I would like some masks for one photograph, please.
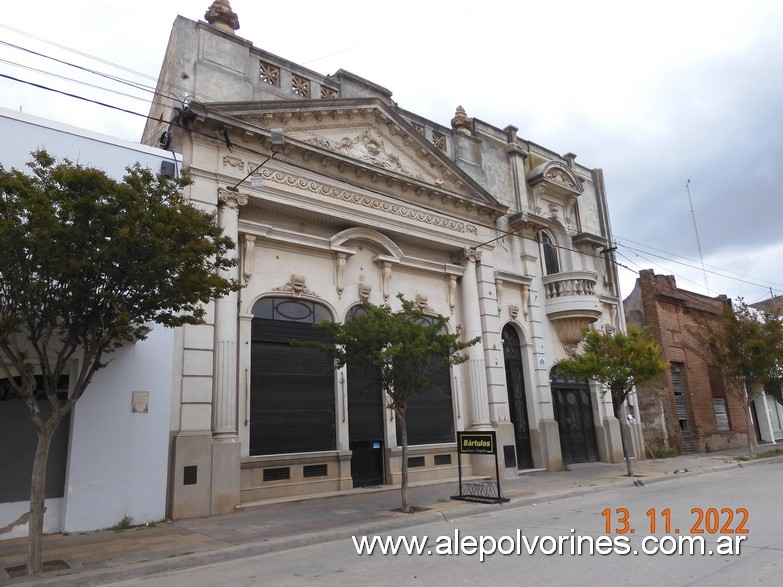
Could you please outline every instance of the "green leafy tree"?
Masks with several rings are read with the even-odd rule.
[[[408,477],[408,448],[406,414],[408,400],[429,386],[431,375],[445,366],[463,363],[468,359],[461,351],[479,342],[480,337],[466,342],[460,340],[460,335],[447,333],[448,318],[440,315],[433,318],[425,315],[419,307],[399,294],[398,298],[403,308],[397,313],[388,305],[378,306],[365,302],[361,311],[348,318],[345,323],[322,322],[316,326],[331,334],[331,343],[303,342],[298,344],[322,350],[334,359],[336,369],[349,363],[371,381],[378,393],[383,393],[388,399],[387,407],[398,418],[402,451],[401,501],[403,513],[411,513]]]
[[[689,345],[690,349],[712,366],[717,366],[723,377],[727,395],[736,400],[743,408],[745,415],[749,456],[755,456],[756,442],[751,412],[751,404],[760,394],[765,385],[783,383],[783,320],[779,314],[755,311],[741,299],[735,306],[725,305],[717,319],[696,319],[690,331],[693,340]]]
[[[226,253],[235,246],[216,224],[214,216],[192,206],[181,193],[190,180],[165,178],[135,164],[121,182],[110,178],[103,171],[53,159],[45,151],[37,151],[30,162],[31,174],[0,168],[0,374],[13,395],[29,408],[30,419],[38,437],[31,482],[29,521],[28,573],[41,572],[46,467],[53,433],[82,396],[96,371],[105,366],[112,352],[127,344],[144,339],[153,323],[171,327],[202,322],[204,303],[238,289],[239,284],[220,275],[237,261]],[[58,381],[68,372],[72,393],[66,399],[57,395]],[[48,417],[39,408],[39,399],[49,403]],[[78,369],[69,373],[70,360],[78,358]]]
[[[620,421],[620,431],[623,450],[629,478],[633,476],[629,442],[622,407],[628,396],[635,387],[652,381],[666,371],[667,365],[656,342],[651,338],[645,329],[639,329],[629,326],[626,333],[621,332],[609,333],[592,329],[585,333],[582,350],[568,359],[559,361],[557,367],[580,378],[591,378],[603,385],[603,393],[610,392],[615,417]]]

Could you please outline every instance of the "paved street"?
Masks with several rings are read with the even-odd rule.
[[[114,584],[119,585],[156,585],[192,587],[225,584],[237,586],[266,585],[311,585],[344,587],[348,585],[515,585],[543,581],[548,584],[588,584],[614,577],[628,585],[778,585],[783,574],[783,537],[780,532],[783,519],[779,493],[783,464],[772,462],[637,487],[618,487],[586,495],[510,509],[502,509],[454,521],[443,521],[410,528],[397,535],[428,537],[424,555],[358,555],[351,540],[346,539],[180,571],[166,572]],[[440,555],[433,554],[458,532],[461,537],[515,537],[518,529],[528,540],[520,554],[491,554],[481,563],[478,554]],[[666,508],[672,536],[690,535],[692,530],[704,529],[705,554],[642,554],[641,539],[650,533],[651,507],[655,512],[657,538],[665,536]],[[621,535],[613,532],[608,535],[629,537],[628,554],[571,554],[570,536],[589,536],[594,538],[606,534],[607,515],[613,530],[625,529],[621,507],[627,509],[628,532]],[[533,555],[526,553],[533,539],[566,536],[563,545],[568,554],[544,554],[555,544],[547,539]],[[717,554],[721,525],[728,538],[719,541],[734,546],[738,535],[748,537],[740,544],[740,554]],[[674,549],[674,539],[657,542],[647,539],[647,548]],[[512,542],[501,542],[501,549],[508,550]],[[742,507],[748,510],[747,522],[743,522]],[[744,525],[747,535],[733,533]],[[707,514],[701,520],[694,508]],[[714,507],[718,517],[708,512]],[[493,546],[486,538],[483,546]]]
[[[45,536],[44,560],[59,561],[68,568],[39,575],[32,580],[10,574],[26,561],[26,539],[0,540],[0,584],[80,586],[103,585],[152,577],[147,584],[174,585],[180,576],[192,584],[213,584],[212,568],[236,577],[238,584],[302,584],[317,577],[320,584],[331,575],[344,586],[362,581],[362,573],[369,574],[376,585],[404,568],[436,571],[445,563],[447,572],[459,570],[458,578],[434,575],[427,580],[457,583],[463,578],[491,576],[497,568],[500,584],[529,571],[559,573],[573,570],[579,583],[590,565],[629,565],[637,578],[639,571],[677,556],[578,556],[579,564],[562,565],[573,556],[545,555],[555,537],[598,536],[605,531],[606,515],[615,530],[622,529],[622,507],[628,510],[628,533],[623,536],[637,539],[648,533],[646,511],[656,507],[657,534],[663,531],[667,512],[672,530],[681,525],[689,532],[691,508],[711,508],[731,508],[737,517],[730,525],[738,528],[741,506],[749,509],[748,540],[757,551],[766,524],[781,525],[780,507],[766,503],[779,487],[783,469],[783,455],[744,463],[741,449],[721,453],[693,454],[634,463],[635,480],[627,478],[624,463],[588,463],[570,466],[568,470],[527,472],[503,481],[503,492],[510,502],[490,505],[451,500],[458,488],[454,479],[412,487],[412,502],[423,510],[414,515],[399,514],[399,490],[388,485],[292,500],[269,500],[250,505],[228,514],[136,527],[117,533],[110,530]],[[355,555],[350,536],[374,535],[431,536],[423,550],[442,548],[436,539],[457,529],[465,536],[482,532],[490,541],[519,532],[527,541],[539,536],[543,546],[536,555],[492,555],[485,564],[477,563],[478,555],[372,557]],[[766,566],[757,566],[762,583],[769,580]],[[711,533],[719,519],[700,522]],[[725,479],[735,479],[740,487],[730,490]],[[690,556],[685,570],[699,569]],[[500,550],[507,550],[509,538],[499,544]],[[251,558],[274,553],[280,553],[267,559]],[[745,543],[741,561],[749,559]],[[411,581],[428,575],[414,572]],[[649,581],[658,576],[650,573],[642,577]],[[318,546],[312,552],[301,547]],[[384,566],[396,563],[389,572]]]

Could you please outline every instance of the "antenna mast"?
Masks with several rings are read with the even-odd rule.
[[[696,239],[697,247],[704,276],[705,285],[708,294],[710,293],[709,286],[708,287],[707,277],[698,230],[691,195],[689,187],[690,183],[690,179],[687,179],[685,184],[690,209],[694,230]]]

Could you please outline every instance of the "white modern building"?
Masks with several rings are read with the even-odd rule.
[[[166,498],[173,363],[176,332],[156,326],[145,341],[123,348],[113,354],[109,365],[98,372],[68,418],[62,423],[52,444],[47,475],[45,532],[72,532],[112,526],[127,516],[139,524],[166,518]],[[174,174],[181,165],[181,157],[171,152],[141,145],[4,109],[0,109],[0,162],[4,168],[24,170],[33,150],[44,149],[57,158],[99,168],[116,178],[121,178],[126,168],[137,161],[155,171]],[[0,528],[7,528],[0,540],[28,534],[26,524],[12,525],[29,508],[30,482],[36,438],[26,407],[18,402],[0,379]],[[68,393],[68,381],[63,381],[62,393]],[[78,368],[78,358],[73,361],[72,372]]]

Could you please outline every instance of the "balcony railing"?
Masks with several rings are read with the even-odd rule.
[[[597,280],[597,274],[590,272],[571,272],[569,273],[561,273],[545,276],[543,280],[545,291],[545,296],[547,300],[569,296],[595,296],[595,288]]]
[[[577,271],[550,275],[542,278],[545,296],[545,312],[557,330],[559,338],[564,345],[576,345],[581,339],[583,329],[599,319],[602,312],[601,303],[595,291],[598,275],[589,271]]]

